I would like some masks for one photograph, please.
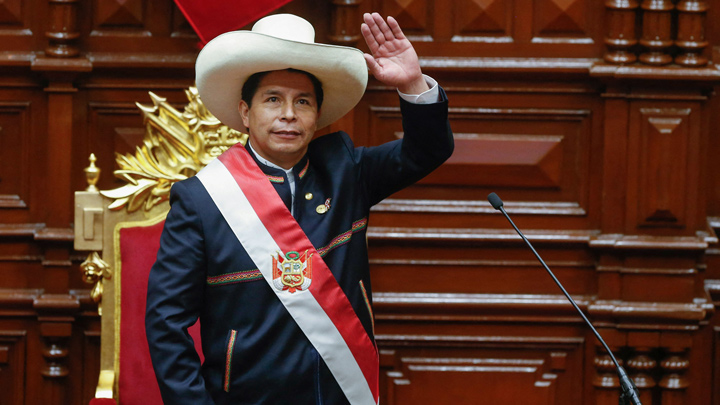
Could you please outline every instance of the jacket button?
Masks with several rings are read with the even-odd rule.
[[[305,195],[305,199],[307,200],[311,200],[313,198],[313,194],[311,193],[306,193]]]
[[[322,214],[326,213],[328,209],[325,205],[321,204],[316,207],[316,211],[318,214]]]

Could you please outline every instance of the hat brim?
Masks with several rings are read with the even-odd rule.
[[[240,116],[238,107],[241,100],[241,89],[247,79],[253,74],[258,72],[280,70],[291,68],[305,71],[314,75],[322,83],[324,99],[317,125],[318,129],[328,126],[346,114],[357,104],[364,94],[368,78],[367,66],[361,51],[355,48],[332,45],[292,41],[250,31],[235,31],[220,35],[208,43],[199,54],[196,63],[196,84],[200,98],[209,111],[224,124],[231,128],[242,131],[246,130]]]

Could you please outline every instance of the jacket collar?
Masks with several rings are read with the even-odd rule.
[[[249,141],[244,145],[253,159],[264,173],[274,182],[279,182],[279,178],[285,179],[286,173],[282,168],[269,166],[261,161],[252,149]],[[296,179],[302,179],[306,174],[309,162],[307,152],[295,166],[293,166],[292,171]]]

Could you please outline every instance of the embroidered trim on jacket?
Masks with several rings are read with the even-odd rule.
[[[351,240],[352,234],[356,233],[366,228],[367,224],[367,218],[362,218],[352,224],[351,230],[347,231],[333,239],[328,245],[317,250],[320,255],[324,257],[331,250],[347,243]]]
[[[373,333],[374,336],[375,334],[374,321],[374,315],[368,296],[367,291],[362,280],[360,280],[359,283],[363,297],[369,313],[371,321],[371,325]]]
[[[206,281],[208,285],[212,286],[229,284],[252,281],[262,279],[263,277],[261,273],[258,269],[252,269],[254,270],[243,271],[231,273],[208,277]]]
[[[284,177],[280,176],[275,176],[267,175],[268,180],[273,183],[284,183]]]
[[[257,269],[223,274],[216,276],[207,277],[206,283],[211,286],[215,286],[254,281],[259,280],[263,278],[262,273]],[[347,243],[351,240],[352,234],[359,232],[367,227],[367,217],[357,221],[352,224],[351,230],[345,232],[333,239],[328,245],[316,250],[323,257],[332,250]]]
[[[229,337],[228,344],[226,354],[226,366],[224,380],[224,391],[229,393],[230,381],[230,374],[232,361],[232,357],[234,345],[237,333],[237,330],[231,330],[230,339]]]
[[[309,166],[309,159],[306,163],[306,164],[303,169],[302,169],[298,175],[301,180],[305,175]]]

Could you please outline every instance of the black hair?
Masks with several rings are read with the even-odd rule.
[[[263,77],[272,71],[262,71],[264,72],[259,72],[252,75],[247,79],[242,88],[241,94],[241,98],[247,103],[248,107],[251,107],[252,100]],[[310,80],[314,88],[316,101],[318,110],[321,108],[324,96],[321,82],[313,75],[305,71],[291,68],[287,68],[286,71],[305,74]]]

